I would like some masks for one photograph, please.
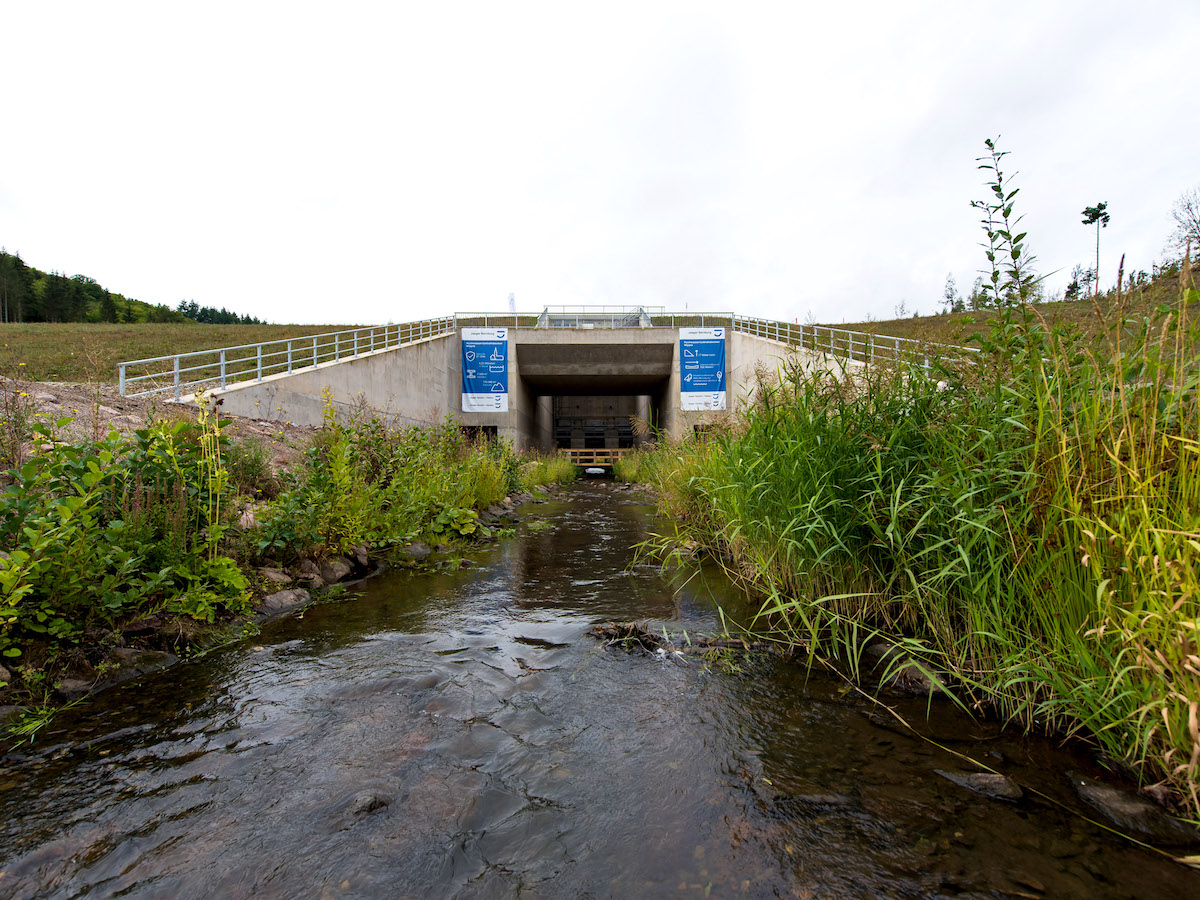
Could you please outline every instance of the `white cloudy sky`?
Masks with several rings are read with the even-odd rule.
[[[975,161],[989,135],[1010,151],[1031,246],[1052,289],[1061,289],[1073,264],[1093,257],[1095,232],[1079,223],[1083,207],[1107,200],[1113,220],[1102,236],[1101,278],[1111,281],[1121,252],[1133,269],[1163,258],[1173,200],[1200,181],[1200,116],[1196,115],[1195,61],[1200,45],[1200,2],[1193,0],[791,3],[425,3],[6,3],[0,69],[6,104],[0,141],[0,245],[41,269],[87,274],[113,290],[173,306],[182,298],[284,322],[399,322],[459,310],[504,310],[511,291],[523,311],[550,304],[635,303],[826,321],[890,318],[898,302],[931,312],[950,272],[966,289],[984,263],[972,200],[986,195]]]

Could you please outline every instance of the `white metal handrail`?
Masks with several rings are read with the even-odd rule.
[[[251,380],[260,381],[269,375],[286,374],[332,362],[336,362],[450,333],[457,327],[453,316],[416,322],[366,327],[293,338],[121,362],[118,366],[119,393],[131,397],[171,392],[175,400],[203,389],[223,389],[231,384]]]
[[[733,330],[817,352],[823,352],[838,357],[869,363],[905,359],[921,358],[924,368],[929,369],[933,358],[948,358],[971,359],[979,352],[978,348],[923,341],[895,336],[860,332],[829,326],[805,325],[734,315]]]

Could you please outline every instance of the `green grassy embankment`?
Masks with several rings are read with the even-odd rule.
[[[1177,289],[1174,313],[1152,319],[1127,314],[1123,323],[1070,337],[1044,330],[1044,307],[1012,314],[987,335],[977,365],[927,373],[920,364],[879,365],[842,380],[794,368],[777,387],[764,386],[755,406],[724,429],[622,460],[623,476],[654,485],[677,533],[664,536],[658,550],[669,555],[685,541],[710,547],[763,601],[754,628],[843,663],[855,675],[864,640],[882,635],[943,680],[965,707],[988,710],[1025,728],[1086,735],[1147,782],[1164,781],[1176,789],[1182,813],[1200,821],[1200,359],[1199,290]],[[958,335],[925,331],[923,339],[956,340]]]
[[[116,383],[117,363],[124,361],[334,332],[359,326],[317,325],[210,325],[190,323],[125,324],[69,323],[56,324],[38,323],[0,324],[0,374],[27,381]]]
[[[1050,328],[1072,326],[1093,339],[1102,339],[1108,323],[1125,318],[1153,318],[1158,307],[1164,304],[1171,305],[1178,299],[1179,275],[1170,275],[1119,296],[1116,291],[1099,295],[1095,301],[1088,299],[1038,304],[1031,308]],[[994,308],[981,310],[878,321],[869,321],[829,326],[861,332],[895,336],[924,342],[965,345],[974,334],[987,335],[999,314]]]

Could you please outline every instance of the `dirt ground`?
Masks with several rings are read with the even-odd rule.
[[[73,442],[99,440],[112,428],[127,436],[159,420],[194,420],[196,408],[187,404],[178,404],[160,397],[122,398],[113,384],[46,382],[27,382],[5,379],[0,385],[0,417],[8,427],[14,417],[21,417],[32,423],[38,421],[54,423],[68,417],[73,420],[57,431],[62,440]],[[224,433],[231,438],[254,437],[270,449],[273,470],[287,467],[300,458],[316,428],[224,415],[230,422]],[[23,449],[27,455],[33,449],[28,441]]]

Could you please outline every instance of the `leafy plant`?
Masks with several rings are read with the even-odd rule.
[[[971,206],[983,212],[984,217],[981,221],[988,242],[983,246],[991,268],[986,273],[982,289],[993,305],[1003,306],[1029,301],[1037,282],[1032,267],[1035,258],[1026,252],[1025,243],[1026,233],[1016,231],[1023,217],[1014,215],[1014,200],[1020,189],[1011,187],[1012,176],[1005,176],[1000,164],[1009,151],[998,151],[995,140],[989,138],[984,141],[989,153],[977,159],[980,168],[992,173],[988,186],[992,196],[988,199],[971,201]]]

